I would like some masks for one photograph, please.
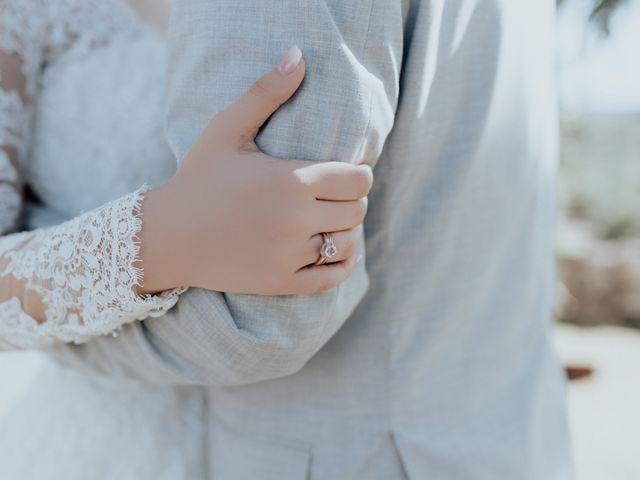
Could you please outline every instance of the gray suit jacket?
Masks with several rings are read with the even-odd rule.
[[[556,145],[556,118],[552,68],[554,0],[260,0],[176,0],[170,42],[168,138],[181,159],[211,116],[225,108],[295,43],[302,48],[309,69],[301,91],[270,120],[257,142],[267,153],[280,157],[351,162],[365,156],[375,167],[376,181],[366,222],[366,263],[343,286],[316,296],[260,297],[191,289],[165,317],[130,325],[116,338],[101,338],[84,345],[59,347],[51,353],[75,368],[187,389],[204,400],[203,477],[219,480],[458,479],[564,479],[569,477],[563,374],[550,345],[550,321],[554,292],[553,231]]]

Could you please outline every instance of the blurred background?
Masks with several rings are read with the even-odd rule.
[[[574,379],[569,385],[569,406],[577,480],[640,480],[640,53],[640,0],[559,0],[557,66],[561,118],[561,151],[558,190],[560,205],[557,238],[559,265],[557,344],[561,356]]]
[[[640,0],[559,0],[558,5],[558,34],[557,51],[548,53],[556,57],[561,115],[561,152],[558,191],[560,203],[557,237],[559,272],[556,337],[559,352],[573,379],[569,387],[569,406],[577,480],[640,480],[640,53]],[[37,355],[27,352],[6,354],[0,363],[0,383],[11,387],[0,389],[0,411],[18,399],[22,389],[28,385],[41,360]]]

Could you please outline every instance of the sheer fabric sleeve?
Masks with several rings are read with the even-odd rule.
[[[57,226],[29,232],[10,233],[18,230],[22,198],[22,182],[20,166],[28,152],[33,106],[36,98],[38,76],[43,64],[48,28],[46,2],[37,0],[0,0],[0,235],[0,350],[43,347],[59,342],[83,342],[94,336],[115,332],[124,324],[150,316],[159,316],[174,305],[183,289],[176,289],[142,297],[135,294],[135,286],[140,283],[143,273],[140,262],[137,236],[142,226],[140,207],[146,187]],[[36,319],[27,313],[34,304],[44,312],[44,317]]]

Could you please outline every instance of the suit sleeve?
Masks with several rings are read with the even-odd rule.
[[[264,152],[285,159],[356,162],[364,160],[375,166],[393,124],[398,99],[404,25],[401,3],[378,0],[347,2],[340,0],[288,0],[256,2],[252,0],[175,0],[169,38],[167,136],[179,162],[213,116],[228,106],[265,72],[273,68],[290,45],[300,46],[308,68],[306,77],[299,92],[273,116],[257,137],[257,143]],[[323,294],[273,297],[231,294],[191,288],[165,316],[126,326],[117,337],[101,337],[82,345],[57,347],[50,352],[61,361],[77,368],[112,376],[125,376],[161,384],[240,385],[290,375],[302,368],[345,322],[365,295],[369,284],[365,260],[345,283]]]

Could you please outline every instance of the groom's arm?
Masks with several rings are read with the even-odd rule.
[[[383,143],[392,126],[398,96],[403,24],[400,2],[373,0],[346,2],[342,0],[175,0],[169,44],[169,104],[166,133],[178,159],[183,157],[211,118],[241,95],[257,78],[277,64],[283,53],[294,43],[302,48],[307,66],[307,76],[298,94],[273,116],[256,141],[267,154],[284,158],[354,162],[364,158],[373,165],[382,151]],[[291,374],[300,369],[338,330],[365,294],[368,282],[363,262],[346,282],[333,290],[317,295],[274,297],[228,294],[192,288],[166,316],[129,325],[116,338],[102,337],[83,345],[57,347],[53,353],[73,366],[111,375],[133,377],[157,383],[223,385],[243,384]]]

